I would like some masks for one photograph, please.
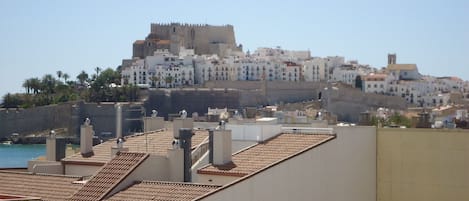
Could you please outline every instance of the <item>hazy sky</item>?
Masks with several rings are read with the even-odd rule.
[[[68,73],[73,80],[82,69],[92,74],[95,67],[117,67],[123,58],[130,58],[132,53],[132,43],[138,39],[143,39],[150,32],[150,23],[163,22],[199,23],[217,25],[230,24],[234,26],[237,43],[243,44],[245,50],[254,50],[258,47],[280,47],[291,50],[310,50],[313,56],[343,56],[348,60],[357,60],[361,63],[379,67],[386,66],[388,53],[397,53],[397,63],[416,63],[421,74],[439,76],[458,76],[469,81],[469,1],[462,0],[430,1],[421,1],[333,0],[246,1],[242,0],[232,1],[219,0],[215,1],[202,0],[140,1],[136,0],[118,1],[92,0],[88,1],[0,0],[0,97],[9,92],[25,92],[21,85],[26,78],[40,77],[49,73],[55,75],[58,70]]]

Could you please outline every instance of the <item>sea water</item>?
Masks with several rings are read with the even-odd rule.
[[[29,144],[25,145],[19,144],[0,144],[0,168],[27,168],[27,162],[40,156],[45,156],[46,152],[46,148],[45,144]]]

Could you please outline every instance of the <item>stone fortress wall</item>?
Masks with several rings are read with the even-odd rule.
[[[79,128],[86,118],[90,118],[97,137],[103,137],[114,136],[116,129],[116,109],[114,103],[101,103],[103,104],[76,102],[74,103],[66,103],[55,105],[44,106],[27,109],[4,109],[0,110],[0,137],[8,137],[13,133],[18,133],[21,135],[34,134],[52,129],[65,128],[68,135],[79,137]],[[139,120],[143,111],[142,103],[124,104],[122,108],[122,130],[124,135],[137,131],[141,128],[141,121]]]
[[[196,54],[216,54],[222,56],[225,54],[228,49],[235,50],[242,50],[242,46],[237,46],[234,33],[234,29],[232,25],[215,26],[203,24],[189,24],[171,23],[167,24],[153,23],[151,26],[151,31],[145,39],[144,41],[140,40],[135,42],[133,46],[133,57],[143,58],[154,54],[152,53],[158,49],[169,49],[170,52],[177,55],[181,47],[188,49],[194,49]]]

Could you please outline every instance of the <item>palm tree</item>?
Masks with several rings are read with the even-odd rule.
[[[30,87],[32,90],[34,94],[38,94],[41,88],[41,81],[37,78],[30,78]]]
[[[96,67],[95,69],[96,73],[96,77],[98,77],[100,72],[101,72],[102,69],[100,67]]]
[[[76,77],[80,84],[80,85],[84,85],[85,81],[88,80],[89,76],[83,69],[80,74]]]
[[[59,79],[60,80],[62,78],[63,74],[63,72],[59,70],[59,71],[56,72],[57,76]]]
[[[170,87],[173,80],[173,77],[170,75],[168,75],[165,79],[166,85],[170,84]]]
[[[51,74],[47,74],[43,77],[41,85],[42,84],[44,88],[46,93],[49,95],[54,93],[54,90],[57,83],[57,81]]]
[[[66,73],[65,72],[62,76],[65,82],[65,84],[70,76]]]
[[[152,82],[152,87],[156,87],[156,84],[154,83],[158,83],[158,87],[159,85],[160,78],[155,76],[156,75],[152,75],[150,79]]]
[[[25,80],[22,86],[26,89],[27,94],[30,94],[31,86],[31,79],[26,79],[28,80]]]

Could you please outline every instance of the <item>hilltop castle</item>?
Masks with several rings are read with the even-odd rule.
[[[155,24],[151,24],[151,31],[145,39],[146,40],[138,40],[133,43],[133,58],[145,58],[146,56],[150,56],[158,49],[169,49],[170,52],[177,55],[181,47],[188,49],[194,49],[195,54],[216,54],[223,57],[229,51],[242,51],[242,45],[237,46],[235,39],[233,25],[216,26],[208,25],[171,23],[169,24],[161,24],[157,23]]]

